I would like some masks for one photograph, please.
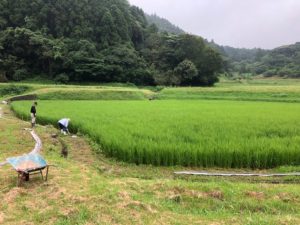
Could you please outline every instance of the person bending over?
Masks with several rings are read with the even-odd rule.
[[[68,118],[64,118],[58,121],[58,123],[59,127],[61,131],[61,133],[62,133],[66,135],[68,133],[69,133],[68,127],[69,123],[71,120]]]

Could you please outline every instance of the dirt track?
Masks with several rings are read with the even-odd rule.
[[[40,152],[42,149],[42,142],[38,135],[36,134],[34,130],[29,129],[25,129],[29,131],[33,138],[35,142],[35,146],[29,154],[35,154],[40,153]],[[3,115],[2,107],[0,107],[0,119],[6,119],[8,118],[4,118]],[[0,167],[7,164],[7,162],[0,162]]]

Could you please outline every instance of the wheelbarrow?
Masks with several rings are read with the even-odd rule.
[[[47,181],[48,177],[49,167],[52,166],[47,164],[47,163],[41,155],[36,153],[35,154],[31,153],[22,156],[7,158],[7,163],[11,165],[16,171],[18,174],[17,182],[17,186],[21,185],[23,181],[29,181],[30,176],[36,174],[40,174],[42,178],[43,181]],[[45,177],[43,174],[43,170],[46,170]]]

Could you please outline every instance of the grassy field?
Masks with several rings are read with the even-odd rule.
[[[178,101],[162,101],[40,101],[38,111],[38,122],[45,124],[51,123],[56,125],[59,118],[70,117],[73,131],[79,131],[90,136],[95,141],[101,145],[101,149],[105,154],[127,162],[142,164],[162,165],[166,166],[175,165],[206,167],[243,168],[271,168],[282,165],[300,165],[300,159],[299,149],[300,143],[300,105],[290,103],[231,101],[196,101],[192,100]],[[14,102],[12,107],[19,117],[28,119],[28,112],[31,102]]]
[[[280,184],[266,183],[262,180],[235,178],[210,178],[174,177],[172,172],[183,170],[199,170],[202,166],[245,167],[263,168],[286,164],[290,165],[267,170],[256,170],[255,172],[299,172],[299,116],[300,106],[297,102],[300,84],[297,80],[262,79],[242,81],[223,81],[212,88],[166,88],[158,92],[150,88],[97,86],[21,84],[13,85],[30,87],[23,93],[36,93],[40,99],[54,99],[51,101],[39,100],[38,111],[38,123],[53,124],[61,117],[71,117],[72,130],[89,135],[93,142],[80,135],[76,139],[66,135],[61,137],[69,148],[69,156],[66,160],[60,156],[61,146],[58,140],[50,136],[58,130],[50,126],[38,126],[36,131],[43,141],[43,155],[49,163],[58,166],[51,169],[48,182],[43,183],[38,176],[22,187],[16,188],[16,173],[8,166],[0,167],[0,224],[10,225],[21,224],[53,224],[57,225],[80,224],[157,224],[260,225],[289,225],[300,224],[300,193],[299,184],[283,184],[288,181],[299,182],[299,179],[279,179]],[[0,106],[0,163],[7,157],[21,155],[30,151],[34,145],[31,136],[22,128],[31,126],[28,122],[20,121],[12,114],[7,106]],[[13,106],[20,118],[27,119],[31,102],[14,102]],[[139,164],[150,163],[156,165],[180,164],[186,166],[172,166],[164,167]],[[138,164],[129,164],[107,157],[103,154]],[[251,169],[230,169],[237,172],[254,172]],[[144,101],[151,96],[166,100]],[[15,88],[6,89],[6,85],[0,84],[0,88],[15,92]],[[210,168],[209,171],[222,171],[227,169]],[[76,100],[107,100],[109,101],[69,101]],[[279,182],[272,178],[266,182]],[[202,100],[204,99],[228,99],[224,100]],[[248,99],[252,101],[231,101]],[[12,92],[8,96],[17,94]],[[53,101],[58,99],[67,101]],[[194,165],[201,167],[188,167]]]
[[[126,100],[142,100],[152,98],[168,100],[177,99],[186,100],[190,99],[195,100],[205,99],[210,100],[235,100],[258,101],[285,102],[300,102],[300,81],[296,79],[264,79],[238,80],[226,80],[222,79],[220,83],[218,83],[213,87],[206,88],[200,87],[185,87],[181,88],[159,87],[139,87],[129,84],[121,84],[77,85],[57,85],[49,83],[42,84],[38,83],[18,83],[0,84],[0,97],[22,94],[24,92],[27,94],[36,94],[39,100]],[[16,91],[15,87],[19,87]]]
[[[0,98],[6,97],[7,98],[17,95],[28,94],[32,94],[36,95],[39,100],[55,100],[59,99],[78,100],[127,100],[144,100],[148,98],[153,95],[153,92],[147,89],[139,89],[136,87],[122,87],[98,86],[94,86],[58,85],[48,85],[26,84],[0,84]]]
[[[213,89],[209,88],[167,88],[162,91],[157,97],[159,99],[181,99],[183,100],[190,99],[201,100],[199,99],[216,100],[235,100],[258,101],[281,102],[300,102],[300,88],[298,87],[280,86],[282,87],[259,86],[254,88],[247,86],[237,86],[235,87],[222,87]]]
[[[90,146],[84,138],[61,137],[69,147],[69,158],[65,159],[60,157],[61,148],[57,139],[51,138],[51,134],[57,131],[50,126],[43,127],[38,126],[36,131],[43,141],[43,155],[50,164],[54,164],[58,167],[51,168],[48,182],[42,182],[38,176],[32,179],[22,187],[16,187],[16,173],[8,166],[0,168],[0,224],[9,225],[24,224],[77,225],[128,224],[172,224],[237,225],[289,225],[300,224],[300,190],[298,184],[251,183],[241,180],[229,181],[225,179],[211,179],[205,182],[194,182],[184,179],[173,179],[173,171],[189,168],[171,167],[155,167],[122,163],[107,159],[101,155],[94,155]],[[0,118],[0,161],[12,156],[21,155],[30,151],[35,146],[29,132],[22,129],[31,125],[15,118],[5,105],[0,112],[6,119]]]
[[[223,81],[217,84],[212,88],[194,87],[172,88],[166,88],[161,91],[157,96],[158,99],[196,99],[206,99],[213,100],[217,99],[232,100],[239,100],[262,101],[289,102],[300,102],[300,81],[296,79],[254,79],[252,80],[233,81],[227,80]]]

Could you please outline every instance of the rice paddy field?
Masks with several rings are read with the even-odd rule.
[[[209,172],[230,172],[283,173],[300,171],[300,130],[299,126],[300,104],[297,100],[300,92],[300,80],[276,79],[222,81],[212,88],[194,87],[144,87],[97,85],[92,86],[76,85],[44,85],[27,83],[0,85],[0,97],[4,100],[16,95],[36,94],[38,99],[37,117],[38,123],[48,126],[37,126],[35,130],[42,140],[43,148],[42,154],[49,163],[57,166],[50,169],[49,179],[44,184],[39,177],[34,177],[22,187],[15,187],[16,174],[8,165],[0,168],[0,196],[3,201],[0,205],[0,224],[209,224],[245,224],[250,225],[273,224],[300,224],[300,205],[299,178],[290,176],[285,178],[246,178],[174,176],[174,171],[187,170],[205,170]],[[17,101],[8,106],[3,104],[0,108],[0,162],[8,157],[20,155],[30,151],[34,144],[29,132],[23,129],[30,127],[29,120],[30,101]],[[58,133],[57,120],[63,117],[71,117],[71,132],[77,133],[77,138],[60,134],[54,139],[53,134]],[[59,140],[63,140],[68,149],[68,159],[61,157],[62,145]]]
[[[108,224],[138,224],[189,225],[193,224],[212,225],[289,225],[300,224],[300,195],[299,182],[293,178],[279,180],[280,183],[275,183],[273,179],[268,181],[240,178],[214,178],[204,179],[193,177],[173,177],[174,170],[189,169],[180,167],[163,167],[147,165],[137,165],[109,159],[101,154],[95,154],[86,138],[81,136],[74,138],[70,136],[59,136],[68,146],[69,155],[67,159],[61,157],[61,146],[58,139],[51,136],[58,131],[50,126],[37,126],[36,131],[43,143],[42,156],[51,164],[57,167],[50,167],[48,182],[43,182],[40,176],[33,176],[20,187],[16,187],[16,172],[9,166],[0,167],[0,224],[7,225],[25,224],[52,225],[80,225],[87,224],[91,225]],[[29,132],[23,129],[30,127],[29,123],[18,119],[14,116],[7,106],[2,105],[0,123],[0,163],[8,157],[22,155],[30,151],[35,145]],[[270,171],[284,172],[288,170],[299,171],[299,167],[290,168],[286,167],[280,167]],[[43,102],[39,102],[40,110],[42,110]]]
[[[271,168],[283,165],[300,165],[300,104],[296,103],[268,102],[261,101],[191,100],[124,101],[75,101],[64,101],[45,100],[39,101],[38,112],[38,123],[55,125],[60,118],[67,117],[71,118],[71,131],[84,133],[101,146],[101,151],[106,155],[124,161],[139,164],[147,164],[168,166],[175,165],[205,167],[240,168]],[[28,119],[31,102],[13,102],[12,108],[20,118]]]
[[[192,87],[170,88],[166,88],[161,91],[157,97],[159,99],[180,99],[184,100],[191,99],[197,100],[201,99],[216,100],[238,100],[255,101],[274,102],[272,101],[281,102],[293,102],[300,103],[300,81],[296,79],[292,80],[286,79],[271,79],[267,80],[261,79],[259,80],[252,80],[240,82],[231,82],[227,81],[218,83],[215,87]]]

